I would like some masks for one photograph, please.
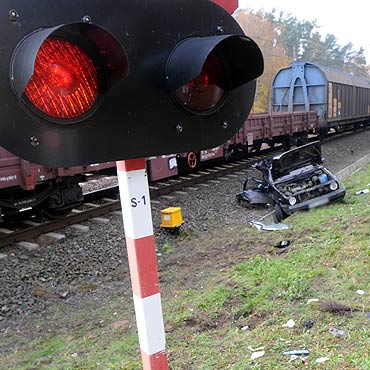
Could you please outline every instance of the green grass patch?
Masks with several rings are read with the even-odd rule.
[[[290,226],[289,230],[276,232],[260,232],[251,227],[233,228],[240,251],[245,251],[245,258],[220,269],[215,265],[208,275],[202,274],[202,285],[189,289],[176,286],[176,295],[169,297],[171,292],[162,300],[167,331],[167,346],[171,370],[197,370],[294,369],[303,367],[313,369],[370,369],[370,320],[367,314],[370,310],[370,281],[369,277],[370,255],[370,194],[356,196],[355,191],[366,187],[370,182],[370,166],[346,181],[347,194],[344,202],[296,214],[285,220]],[[140,352],[135,326],[122,328],[113,326],[113,318],[100,326],[84,326],[62,335],[48,335],[20,346],[18,350],[1,357],[0,364],[1,369],[116,369],[135,370],[141,368]],[[290,362],[290,357],[282,355],[284,350],[310,349],[310,353],[305,366],[300,358]],[[292,245],[283,253],[273,247],[278,241],[290,239]],[[347,335],[342,338],[335,337],[328,329],[332,326],[346,331]],[[252,350],[260,347],[266,355],[251,361]],[[258,255],[251,254],[247,251],[257,245],[265,247]],[[341,304],[346,310],[328,309],[327,302]],[[164,252],[175,253],[174,240],[170,246],[163,246]],[[283,326],[291,318],[296,325],[291,329]],[[314,362],[322,356],[330,359],[321,365]],[[357,290],[364,290],[364,295],[358,294]]]

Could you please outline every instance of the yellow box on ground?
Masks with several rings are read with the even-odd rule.
[[[168,208],[161,210],[162,218],[162,222],[160,226],[160,227],[165,228],[177,228],[183,224],[184,222],[182,218],[181,207],[168,207]]]

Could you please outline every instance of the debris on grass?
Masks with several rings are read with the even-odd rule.
[[[364,295],[365,294],[364,290],[359,289],[355,292],[360,295]]]
[[[248,346],[248,348],[252,353],[250,358],[251,360],[255,360],[256,359],[264,356],[265,354],[265,352],[264,347],[260,347],[256,348],[255,349],[250,346]]]
[[[289,320],[284,324],[283,323],[282,327],[292,328],[296,325],[295,324],[294,320],[291,319]]]
[[[291,363],[299,359],[304,365],[309,365],[310,363],[308,356],[294,355],[290,355],[290,357],[288,363]]]
[[[291,243],[290,240],[284,240],[280,241],[277,245],[274,246],[277,248],[284,248],[288,247]]]
[[[317,358],[315,362],[318,363],[322,363],[330,360],[330,358],[326,357],[321,357]]]
[[[359,309],[350,306],[333,299],[327,299],[329,300],[322,301],[319,305],[319,309],[324,312],[329,312],[334,314],[345,315],[351,314],[351,313],[355,311],[359,311]]]
[[[370,190],[368,188],[364,188],[366,189],[362,189],[355,192],[357,193],[354,194],[359,195],[370,193],[369,192]]]
[[[292,350],[284,351],[283,354],[288,356],[289,354],[289,356],[294,355],[309,355],[310,353],[311,352],[307,349],[302,349],[298,350]]]
[[[316,298],[311,298],[313,299],[308,299],[307,304],[310,304],[314,302],[318,302],[319,300]]]
[[[252,352],[262,351],[264,350],[264,346],[256,348],[252,348],[251,346],[248,346],[248,349]]]
[[[265,355],[265,351],[256,351],[258,352],[253,352],[251,355],[250,359],[253,360],[257,359],[258,358],[263,357]]]
[[[251,225],[255,227],[260,231],[277,231],[289,229],[289,226],[283,223],[269,223],[261,221],[253,220],[250,223]]]
[[[314,324],[314,322],[309,320],[307,320],[303,322],[303,325],[306,330],[308,330],[312,328]]]
[[[348,332],[346,330],[340,329],[336,329],[335,327],[331,326],[329,328],[329,332],[334,336],[338,338],[344,338],[348,336]]]
[[[290,355],[290,358],[288,362],[289,363],[290,363],[298,359],[300,357],[296,355],[292,355],[291,357]]]

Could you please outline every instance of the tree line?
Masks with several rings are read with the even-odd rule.
[[[333,34],[321,35],[316,21],[302,21],[291,15],[287,15],[282,12],[277,14],[274,10],[269,13],[262,11],[255,13],[245,10],[240,10],[235,17],[243,29],[245,33],[257,42],[263,52],[265,63],[265,71],[258,81],[258,89],[254,106],[254,112],[264,112],[269,110],[271,97],[272,81],[276,73],[282,68],[289,66],[292,61],[307,61],[329,67],[360,76],[370,78],[369,71],[363,49],[355,50],[352,43],[341,45]]]

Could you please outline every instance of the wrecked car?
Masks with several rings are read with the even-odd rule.
[[[296,211],[309,209],[342,200],[345,195],[345,189],[331,172],[323,166],[320,142],[316,142],[304,145],[275,156],[271,158],[265,159],[255,164],[254,167],[262,172],[262,179],[252,178],[247,178],[244,184],[242,192],[237,195],[237,198],[240,203],[245,203],[251,205],[270,205],[275,207],[275,213],[278,221],[282,220]]]

